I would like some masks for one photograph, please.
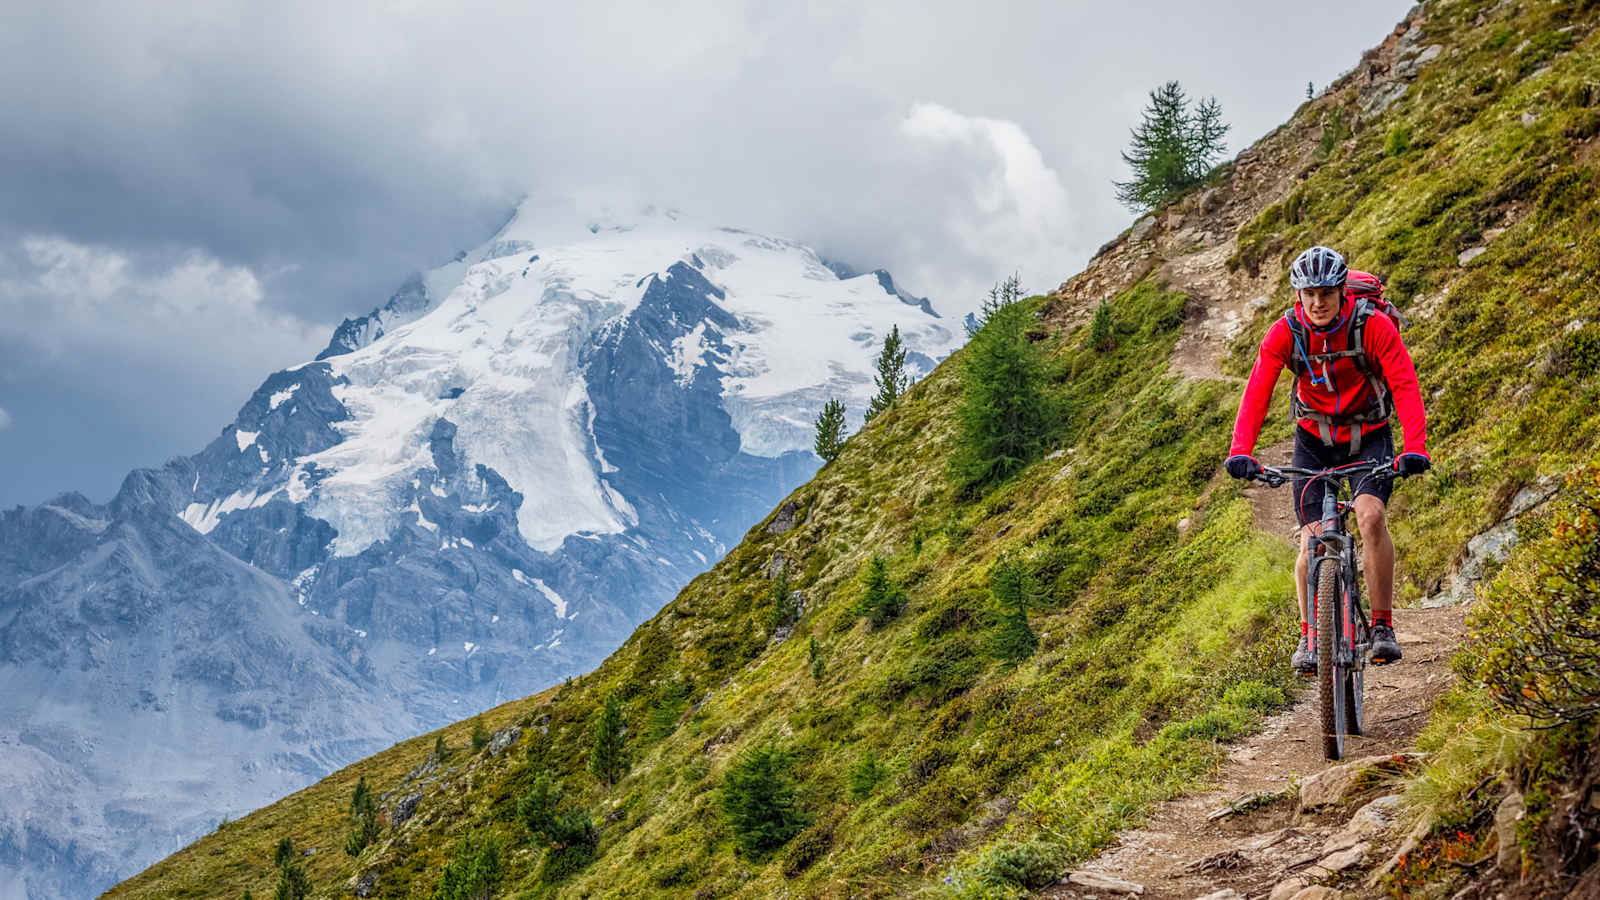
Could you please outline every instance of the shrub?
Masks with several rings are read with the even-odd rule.
[[[1056,849],[1036,839],[1025,843],[1006,843],[995,848],[979,869],[979,876],[984,883],[997,887],[1017,887],[1037,889],[1053,884],[1060,874],[1061,868]]]
[[[749,748],[742,753],[726,775],[721,790],[721,806],[742,852],[752,857],[762,857],[786,843],[808,825],[807,818],[797,805],[794,786],[789,773],[791,761],[787,753],[771,743]]]
[[[820,681],[824,673],[826,658],[814,635],[808,638],[807,649],[811,674],[814,681]]]
[[[471,735],[471,746],[474,753],[480,751],[492,740],[492,736],[483,723],[481,717],[475,717],[473,721],[473,729]]]
[[[1521,557],[1529,563],[1507,570],[1493,584],[1469,621],[1475,651],[1463,666],[1500,706],[1547,726],[1587,720],[1600,713],[1600,464],[1578,470],[1568,478],[1566,493],[1551,513],[1551,526]]]
[[[1091,321],[1086,347],[1097,352],[1109,352],[1115,348],[1115,322],[1110,304],[1103,299],[1096,309]]]
[[[833,823],[824,821],[816,824],[801,833],[789,846],[784,854],[783,871],[786,876],[792,878],[798,876],[808,869],[831,849],[834,837]]]

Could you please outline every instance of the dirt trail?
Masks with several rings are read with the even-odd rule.
[[[1350,818],[1349,808],[1319,815],[1297,813],[1294,785],[1334,765],[1322,756],[1316,696],[1309,683],[1292,708],[1270,719],[1260,733],[1234,745],[1211,790],[1158,804],[1144,827],[1120,834],[1112,847],[1074,871],[1102,874],[1143,886],[1146,900],[1191,900],[1230,888],[1243,898],[1267,898],[1275,886],[1304,873],[1327,854],[1326,843]],[[1395,665],[1367,667],[1365,698],[1366,735],[1349,739],[1346,759],[1405,752],[1427,721],[1432,704],[1446,691],[1452,678],[1447,662],[1459,645],[1463,631],[1463,607],[1397,609],[1394,621],[1406,658]],[[1295,528],[1287,490],[1253,486],[1246,489],[1258,530],[1292,541]],[[1037,895],[1066,900],[1126,896],[1111,889],[1062,883]],[[1282,798],[1251,811],[1212,818],[1212,813],[1253,794],[1279,794]],[[1285,441],[1260,450],[1258,457],[1267,464],[1287,464],[1293,442]],[[1364,862],[1367,867],[1383,861],[1377,851],[1368,851]],[[1356,882],[1343,887],[1363,896],[1372,893]]]

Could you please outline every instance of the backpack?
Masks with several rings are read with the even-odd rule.
[[[1366,379],[1373,392],[1373,399],[1366,409],[1330,415],[1311,408],[1302,402],[1296,389],[1291,392],[1291,420],[1307,419],[1315,423],[1325,445],[1334,446],[1333,427],[1350,426],[1349,452],[1353,455],[1361,448],[1362,429],[1353,426],[1387,421],[1394,412],[1393,398],[1386,383],[1369,361],[1364,347],[1364,327],[1371,316],[1376,314],[1388,316],[1398,329],[1408,328],[1408,321],[1383,294],[1383,284],[1376,275],[1351,269],[1347,276],[1344,299],[1354,304],[1348,324],[1348,349],[1324,354],[1311,354],[1306,351],[1310,344],[1306,328],[1291,308],[1285,312],[1284,318],[1291,332],[1294,350],[1290,355],[1290,367],[1297,377],[1310,376],[1314,384],[1321,382],[1312,369],[1312,363],[1330,364],[1336,359],[1349,356]]]

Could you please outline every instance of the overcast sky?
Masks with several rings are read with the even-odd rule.
[[[269,372],[313,357],[339,319],[379,305],[407,275],[484,241],[522,194],[672,205],[698,217],[802,240],[859,267],[887,266],[902,284],[952,315],[975,306],[984,288],[1015,269],[1032,292],[1054,287],[1132,219],[1113,199],[1110,180],[1126,176],[1119,154],[1151,88],[1170,78],[1222,104],[1236,152],[1282,121],[1302,101],[1308,80],[1321,89],[1387,34],[1408,4],[1373,0],[1307,9],[1279,2],[797,3],[474,3],[416,0],[375,3],[21,2],[8,2],[0,43],[0,506],[37,502],[68,488],[105,501],[129,469],[200,449]]]

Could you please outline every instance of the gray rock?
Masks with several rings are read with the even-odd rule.
[[[1141,895],[1146,891],[1143,885],[1100,873],[1088,871],[1077,871],[1069,874],[1062,882],[1072,884],[1079,887],[1116,894]]]
[[[1370,843],[1362,842],[1328,855],[1320,860],[1317,865],[1330,873],[1339,873],[1360,864],[1371,847]]]
[[[1234,888],[1226,888],[1195,898],[1195,900],[1243,900],[1243,897]]]
[[[1151,214],[1142,217],[1135,222],[1130,233],[1130,238],[1136,241],[1144,239],[1155,225],[1157,220],[1155,216]]]
[[[1487,251],[1487,246],[1475,246],[1462,251],[1458,255],[1458,265],[1463,266],[1467,265]]]
[[[488,756],[494,758],[520,739],[522,732],[521,726],[511,725],[494,733],[487,747]]]
[[[355,896],[362,898],[370,898],[376,889],[377,876],[376,872],[370,870],[351,880],[351,889]]]
[[[414,792],[401,798],[390,812],[390,821],[391,827],[398,827],[414,816],[423,794],[419,792]]]
[[[1307,812],[1339,803],[1356,791],[1366,777],[1399,771],[1422,756],[1418,754],[1368,756],[1327,768],[1311,776],[1300,784],[1299,811]]]
[[[767,526],[767,533],[774,535],[785,533],[795,527],[798,504],[792,499],[786,501],[780,506]]]

